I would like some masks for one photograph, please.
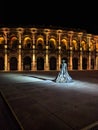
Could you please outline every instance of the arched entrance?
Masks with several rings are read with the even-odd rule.
[[[77,70],[78,68],[78,58],[73,58],[73,69]]]
[[[56,62],[56,58],[55,57],[51,57],[50,60],[49,64],[50,62],[49,66],[50,64],[50,70],[56,70],[57,67]]]
[[[91,69],[94,69],[94,59],[91,59]]]
[[[23,70],[31,70],[31,58],[29,56],[25,56],[27,57],[24,57],[23,62]]]
[[[0,57],[0,70],[4,70],[4,58],[2,57]]]
[[[42,57],[38,57],[37,60],[37,70],[44,70],[44,59]]]
[[[83,69],[87,69],[87,58],[84,57],[82,60],[82,67]]]
[[[17,70],[17,58],[15,57],[11,57],[10,62],[10,70]]]

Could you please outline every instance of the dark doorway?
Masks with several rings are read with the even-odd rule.
[[[56,65],[56,58],[55,57],[51,57],[50,60],[50,70],[56,70],[57,66]]]
[[[82,61],[82,67],[83,69],[87,69],[87,58],[83,58]]]
[[[77,70],[78,68],[78,58],[73,58],[73,69]]]
[[[37,60],[37,70],[44,70],[44,59],[42,57],[38,57]]]
[[[10,60],[10,70],[17,70],[17,58],[16,57],[12,57]]]
[[[94,59],[91,59],[91,69],[94,69]]]
[[[4,70],[4,58],[2,57],[0,57],[0,70]]]
[[[31,58],[28,56],[26,56],[23,60],[23,70],[31,70]]]

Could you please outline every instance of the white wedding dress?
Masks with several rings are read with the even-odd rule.
[[[58,75],[55,80],[57,83],[65,83],[72,82],[72,78],[71,77],[68,73],[67,68],[67,63],[66,65],[65,60],[63,60],[61,65],[61,69]]]

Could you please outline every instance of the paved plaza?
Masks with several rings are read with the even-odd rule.
[[[98,71],[96,70],[94,71],[70,71],[69,73],[73,79],[73,82],[69,83],[58,83],[54,82],[55,77],[57,76],[58,72],[53,71],[45,72],[41,71],[33,72],[1,72],[0,75],[0,109],[0,130],[98,130]]]

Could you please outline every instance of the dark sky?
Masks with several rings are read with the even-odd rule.
[[[20,2],[22,1],[16,1],[18,2],[13,1],[12,3],[6,3],[6,5],[3,1],[2,8],[0,8],[0,25],[3,26],[9,26],[13,27],[18,26],[31,26],[35,25],[40,26],[50,26],[68,28],[72,28],[76,29],[85,30],[89,33],[98,34],[98,13],[97,4],[95,3],[92,4],[92,2],[86,3],[82,1],[79,1],[78,3],[74,1],[75,2],[69,1],[65,1],[63,0],[63,2],[59,0],[60,1],[49,1],[47,0],[46,2],[44,1],[39,1],[35,0],[37,1],[27,1],[23,3]],[[3,8],[4,7],[6,8]]]

